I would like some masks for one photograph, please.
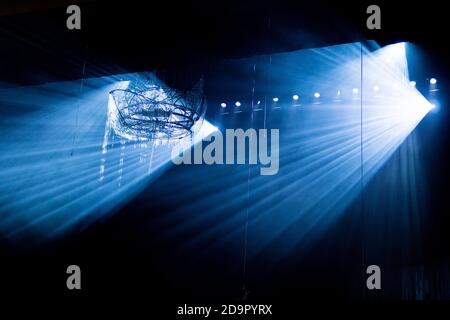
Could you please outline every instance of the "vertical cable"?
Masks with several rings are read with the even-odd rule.
[[[360,173],[361,177],[360,179],[361,197],[361,212],[362,228],[361,226],[362,234],[361,240],[362,244],[361,246],[362,250],[362,264],[363,274],[365,274],[365,257],[366,253],[365,242],[365,223],[364,200],[364,170],[363,159],[364,161],[363,152],[363,43],[361,40],[360,45],[360,62],[361,60],[360,69],[360,104],[360,158],[361,166],[360,164],[361,169]],[[363,299],[365,298],[366,290],[365,280],[364,275],[363,277],[362,285],[363,291]]]
[[[247,176],[247,200],[245,217],[244,232],[244,239],[243,262],[243,278],[242,297],[244,301],[247,296],[246,281],[247,258],[248,238],[249,213],[250,201],[250,194],[251,172],[250,155],[252,151],[251,148],[252,143],[249,143],[249,160]],[[252,94],[251,105],[251,123],[254,124],[254,105],[255,97],[256,75],[256,63],[254,63],[253,68]]]

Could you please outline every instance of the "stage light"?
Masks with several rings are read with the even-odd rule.
[[[428,103],[428,110],[432,113],[436,113],[440,111],[441,105],[439,100],[435,98],[431,98],[427,101]]]
[[[357,88],[353,88],[352,91],[355,95],[356,94],[359,92],[359,89]]]
[[[380,90],[379,86],[378,85],[374,85],[373,90],[377,92]]]
[[[259,99],[257,102],[257,105],[260,105],[261,101]]]
[[[278,97],[274,97],[273,100],[273,102],[278,102],[279,100],[279,98]]]
[[[306,108],[299,112],[286,111],[290,119],[282,117],[279,123],[287,134],[282,134],[284,151],[291,155],[279,177],[280,187],[275,189],[272,182],[257,181],[259,194],[252,194],[256,200],[251,203],[251,216],[255,218],[255,227],[261,226],[266,233],[252,248],[253,254],[273,244],[289,229],[297,231],[290,242],[281,242],[284,250],[278,250],[280,256],[299,243],[313,243],[304,234],[315,236],[332,225],[359,196],[359,186],[368,182],[384,164],[432,106],[412,87],[402,85],[399,97],[383,96],[372,104],[365,105],[363,116],[359,124],[360,108],[339,108],[326,104],[322,104],[323,114],[312,108]],[[154,179],[165,163],[165,152],[173,147],[161,145],[153,151],[153,144],[146,149],[139,149],[140,143],[126,144],[123,152],[119,140],[111,141],[111,137],[103,144],[108,147],[107,167],[101,169],[102,181],[97,181],[101,143],[98,138],[87,140],[83,137],[91,137],[93,131],[101,139],[105,131],[105,109],[97,107],[104,104],[107,91],[99,82],[99,89],[90,95],[85,94],[80,97],[80,122],[90,124],[78,128],[70,122],[61,128],[62,121],[75,119],[76,104],[64,100],[57,104],[47,103],[41,117],[32,118],[29,114],[11,141],[26,135],[30,141],[30,145],[0,143],[1,155],[21,153],[30,160],[24,175],[25,182],[17,181],[16,173],[24,171],[24,161],[11,161],[11,165],[20,164],[6,171],[3,164],[1,169],[0,190],[12,190],[1,194],[9,201],[0,202],[0,206],[13,205],[14,221],[18,213],[23,215],[27,221],[33,221],[29,214],[46,216],[50,213],[57,228],[69,218],[87,225],[85,217],[91,218],[93,212],[99,217],[98,211],[105,212],[116,203],[123,204],[141,189],[124,189],[131,185],[147,186],[150,178]],[[363,71],[368,83],[383,81],[383,86],[401,78],[404,84],[408,83],[407,75],[399,72],[408,68],[396,68],[403,60],[383,54],[389,47],[364,57],[364,61],[371,69]],[[354,56],[347,57],[346,50],[336,50],[336,54],[344,52],[344,56],[338,56],[337,62],[344,67],[330,77],[331,65],[323,65],[323,75],[314,70],[305,83],[323,83],[329,79],[345,79],[339,84],[347,90],[361,77],[342,61],[349,61],[350,66],[360,66],[359,44],[343,46],[353,48]],[[187,229],[202,219],[211,219],[211,213],[191,216],[191,212],[201,212],[202,208],[210,205],[211,198],[202,197],[186,212],[185,221],[173,224],[173,228],[180,232],[180,225]],[[218,223],[216,228],[206,228],[197,235],[203,239],[212,232],[234,232],[224,227],[235,227],[233,223]],[[247,176],[247,167],[241,167],[246,175],[231,175],[222,178],[228,185],[237,185],[243,176]],[[180,182],[180,175],[172,175],[167,177],[174,180],[167,185],[178,187],[177,191],[184,192],[186,186]],[[74,158],[65,152],[67,145],[72,145],[74,133],[79,137]],[[193,177],[197,176],[199,169],[189,170],[184,167],[182,180],[188,181],[190,171]],[[34,225],[47,236],[53,229],[41,223]],[[44,141],[40,130],[39,139],[33,139],[33,135],[45,121]],[[211,206],[212,213],[219,216],[224,211],[224,206]],[[247,193],[237,193],[236,201],[247,203]],[[149,162],[140,162],[143,153],[151,163],[152,176],[147,176]],[[207,190],[210,177],[205,178],[196,184]],[[303,93],[308,87],[299,88],[296,80],[291,86]],[[36,172],[36,151],[40,161],[42,169]],[[291,228],[299,219],[303,219],[301,229]],[[78,83],[73,82],[68,93],[76,92]],[[55,141],[55,132],[61,131],[62,142]],[[9,177],[14,184],[7,187],[3,177]],[[117,178],[119,171],[122,177],[121,188],[117,187]],[[44,87],[40,92],[44,95],[55,90]],[[290,210],[280,210],[277,199],[283,199],[283,207]],[[1,231],[10,229],[1,218]],[[360,166],[364,166],[364,182],[359,175]],[[295,210],[291,210],[298,201],[305,202]],[[53,148],[57,151],[57,159],[51,159]],[[364,143],[364,156],[362,160],[360,142]],[[121,162],[122,153],[131,158]],[[313,92],[315,99],[320,98],[320,92]],[[224,193],[223,200],[235,195]],[[70,181],[52,180],[52,176]],[[0,212],[12,212],[11,208],[6,208]],[[364,136],[359,130],[364,123]],[[202,129],[208,129],[206,119]],[[238,101],[234,103],[238,108],[242,104]],[[35,194],[36,190],[43,190],[41,194]],[[335,49],[325,49],[333,54]],[[32,102],[36,100],[33,89]],[[0,103],[6,98],[1,94]],[[394,65],[385,68],[387,62]],[[52,212],[48,208],[57,207]],[[265,226],[270,222],[270,230]],[[187,143],[191,137],[185,137]],[[54,191],[48,195],[47,190]]]
[[[430,80],[430,84],[434,85],[435,83],[436,85],[437,81],[435,78],[431,78]]]
[[[293,97],[293,100],[297,101],[299,98],[299,96],[297,95],[293,95],[292,99]]]
[[[410,86],[415,87],[416,85],[416,81],[410,81],[409,85],[410,83]]]
[[[221,107],[224,108],[227,106],[226,103],[221,103]]]
[[[253,243],[252,253],[256,255],[269,247],[278,249],[274,253],[274,260],[282,258],[293,249],[305,243],[311,244],[313,239],[320,239],[323,232],[333,225],[359,199],[361,191],[380,170],[385,170],[384,165],[404,142],[402,151],[415,143],[408,136],[429,110],[430,105],[416,89],[409,86],[408,68],[403,44],[396,44],[374,51],[364,50],[364,80],[368,85],[360,89],[369,91],[376,84],[383,83],[383,91],[376,93],[377,98],[364,100],[364,112],[352,101],[342,101],[339,106],[323,101],[319,109],[305,108],[298,112],[291,110],[280,110],[285,116],[270,119],[272,124],[278,124],[283,132],[283,149],[286,154],[292,154],[278,177],[281,186],[274,189],[272,182],[257,181],[259,197],[255,196],[249,207],[254,223],[253,235],[263,234],[260,241]],[[314,69],[309,68],[309,58],[305,62],[302,50],[298,57],[292,53],[273,56],[272,79],[276,75],[287,82],[285,86],[286,91],[306,92],[317,106],[335,90],[335,96],[343,96],[335,87],[339,85],[344,88],[344,96],[350,93],[354,84],[359,84],[361,74],[357,72],[361,65],[361,43],[355,44],[323,49],[325,57],[323,64],[317,63]],[[206,228],[193,243],[194,247],[221,227],[224,232],[233,232],[234,225],[228,224],[226,229],[219,222],[217,228]],[[231,185],[239,183],[246,172],[244,167],[242,176],[230,175],[224,178]],[[245,203],[247,194],[237,192],[237,196],[228,192],[223,198],[236,196],[236,201]],[[311,84],[319,84],[319,89],[326,93],[323,99],[317,91],[306,91]],[[201,211],[203,207],[211,206],[207,197],[191,211]],[[408,177],[416,171],[413,165],[401,169]],[[399,94],[392,95],[393,85],[396,81],[400,83]],[[212,206],[211,210],[220,216],[223,206]],[[203,216],[196,214],[194,219],[211,219],[211,212]],[[282,94],[283,83],[277,88],[270,88]],[[179,177],[173,177],[173,185],[177,185]],[[284,69],[287,65],[291,76],[287,76]],[[299,66],[295,73],[289,69]],[[395,181],[393,188],[402,184]],[[364,170],[363,176],[359,174],[362,166]],[[288,233],[290,241],[284,241]],[[397,166],[399,161],[391,160]],[[298,229],[300,218],[303,222]],[[190,211],[185,216],[190,218]],[[240,218],[240,211],[235,216]],[[240,60],[236,66],[242,65]]]

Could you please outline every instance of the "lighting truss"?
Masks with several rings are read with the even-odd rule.
[[[110,100],[108,108],[108,118],[109,124],[116,134],[127,139],[143,141],[152,140],[169,140],[180,139],[189,135],[193,135],[201,127],[206,109],[206,105],[202,87],[202,81],[195,87],[191,90],[178,90],[150,81],[140,85],[131,86],[110,91]]]

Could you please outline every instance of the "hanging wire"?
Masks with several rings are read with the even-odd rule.
[[[363,138],[363,43],[361,40],[360,45],[360,106],[360,160],[361,166],[360,173],[361,177],[360,181],[361,195],[361,216],[362,224],[361,228],[362,232],[361,242],[362,254],[362,264],[363,270],[362,274],[365,275],[365,260],[366,251],[365,244],[365,221],[364,198],[364,175]],[[362,287],[363,289],[363,299],[366,295],[366,287],[363,275]]]
[[[248,236],[249,214],[250,201],[251,169],[250,162],[248,165],[247,180],[247,201],[245,217],[244,232],[244,238],[243,261],[243,274],[242,299],[246,300],[248,293],[246,286],[247,257],[248,243]],[[252,83],[252,91],[251,108],[252,106],[251,115],[251,123],[254,124],[254,110],[255,98],[256,76],[256,63],[254,63],[253,68],[253,75],[254,75]],[[250,143],[249,145],[250,150],[249,151],[251,155],[252,149],[251,151],[252,146]]]
[[[245,215],[244,234],[243,262],[243,273],[242,277],[243,281],[242,292],[242,300],[246,300],[249,292],[246,285],[247,263],[248,239],[249,215],[250,200],[251,184],[251,168],[249,162],[248,166],[247,181],[247,202]],[[256,77],[256,63],[254,63],[253,68],[252,96],[251,107],[251,123],[254,124],[254,105],[255,99]],[[265,85],[264,104],[264,111],[263,128],[266,129],[267,111],[267,85]],[[267,18],[267,31],[269,32],[271,28],[271,20],[269,15]],[[272,61],[272,57],[270,54],[269,57],[268,66],[270,67]],[[265,71],[269,74],[268,70]],[[251,143],[249,147],[251,148]],[[249,150],[251,154],[251,149]]]

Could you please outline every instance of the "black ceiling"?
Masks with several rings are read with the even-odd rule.
[[[385,43],[407,40],[422,44],[439,51],[443,58],[447,56],[446,46],[443,40],[446,31],[445,20],[445,10],[436,7],[442,4],[425,4],[402,1],[393,3],[378,2],[382,10],[382,30],[368,31],[365,26],[366,15],[365,11],[370,2],[304,1],[275,1],[265,0],[235,1],[170,1],[150,2],[130,0],[118,3],[107,1],[81,1],[82,30],[67,30],[66,25],[66,1],[47,1],[37,4],[31,0],[18,3],[3,3],[0,8],[0,81],[4,84],[26,84],[68,79],[82,78],[84,64],[86,61],[85,77],[164,68],[174,68],[178,70],[207,68],[210,64],[225,58],[244,57],[262,53],[278,52],[372,39]]]

